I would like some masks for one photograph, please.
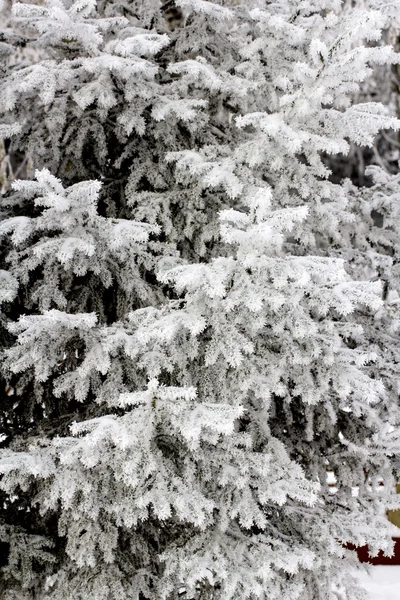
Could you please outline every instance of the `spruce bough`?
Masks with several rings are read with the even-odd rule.
[[[356,558],[346,545],[369,545],[370,552],[392,551],[391,528],[384,509],[397,506],[393,489],[399,446],[395,356],[386,370],[383,352],[384,331],[390,330],[393,358],[397,312],[386,315],[381,278],[383,266],[396,287],[395,201],[398,179],[373,170],[376,182],[372,190],[355,189],[347,182],[334,184],[321,155],[348,153],[349,142],[369,146],[380,129],[400,129],[400,124],[381,103],[354,103],[355,92],[376,66],[399,62],[392,48],[377,44],[389,19],[382,11],[356,7],[342,12],[338,1],[210,2],[205,0],[143,1],[50,0],[36,4],[13,2],[11,24],[2,30],[0,128],[10,154],[19,152],[33,162],[35,177],[17,180],[2,198],[0,218],[1,251],[0,290],[3,361],[0,539],[8,557],[1,573],[0,590],[6,600],[319,600],[364,597],[353,574]],[[370,215],[381,208],[387,223],[378,230]],[[327,469],[335,473],[337,489],[327,486]],[[18,47],[35,50],[21,59]]]

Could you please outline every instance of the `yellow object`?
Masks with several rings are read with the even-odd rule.
[[[400,509],[393,509],[387,511],[387,514],[389,521],[397,527],[400,528]],[[400,495],[400,483],[396,483],[396,493]]]

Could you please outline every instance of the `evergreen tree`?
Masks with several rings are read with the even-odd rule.
[[[372,146],[360,146],[351,143],[349,152],[345,155],[325,156],[325,160],[333,172],[333,176],[337,182],[343,177],[349,177],[358,186],[371,186],[371,179],[364,173],[367,165],[378,165],[389,173],[394,174],[398,172],[398,162],[400,156],[398,138],[400,132],[390,132],[382,130],[377,135]],[[393,63],[378,66],[369,78],[364,81],[354,95],[353,101],[362,102],[379,101],[386,105],[391,114],[399,118],[400,110],[399,64],[397,60]],[[352,11],[355,5],[361,7],[381,11],[386,20],[381,41],[370,41],[369,44],[391,45],[395,51],[399,52],[400,14],[400,5],[398,1],[386,2],[382,0],[344,0],[341,7],[342,11]]]
[[[362,275],[372,258],[362,254],[365,244],[386,246],[360,214],[379,210],[387,212],[383,235],[391,240],[392,269],[398,252],[394,235],[396,179],[379,180],[374,190],[353,190],[348,183],[333,183],[321,154],[347,153],[350,144],[371,145],[379,129],[400,127],[381,104],[351,102],[374,65],[394,64],[398,59],[390,47],[366,44],[378,41],[388,18],[381,11],[356,8],[343,12],[336,0],[227,2],[177,0],[160,5],[157,0],[52,0],[12,4],[14,33],[4,30],[0,134],[9,140],[8,152],[32,157],[36,178],[16,181],[2,199],[0,295],[4,328],[0,537],[9,558],[2,568],[1,591],[6,600],[191,600],[309,600],[364,597],[351,571],[357,560],[345,544],[368,545],[372,553],[392,550],[391,531],[384,509],[397,504],[392,489],[400,440],[386,432],[398,424],[397,392],[383,385],[385,357],[380,339],[386,324],[376,318],[383,307],[381,282]],[[11,60],[17,44],[34,49],[36,59]],[[374,321],[379,333],[362,337],[362,324]],[[327,469],[334,471],[338,487],[333,494],[327,483]]]

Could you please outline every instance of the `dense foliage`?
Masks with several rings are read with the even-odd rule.
[[[230,2],[134,0],[48,0],[44,2],[14,2],[1,34],[0,132],[10,164],[20,161],[25,177],[5,186],[0,208],[0,289],[2,340],[0,535],[4,555],[0,591],[6,600],[255,600],[320,600],[364,597],[352,573],[357,558],[346,546],[368,544],[371,552],[391,551],[391,528],[384,509],[396,505],[393,484],[398,464],[398,314],[393,294],[399,287],[399,175],[371,166],[374,185],[358,188],[328,167],[355,146],[371,148],[379,131],[400,128],[400,123],[385,105],[363,99],[362,88],[375,69],[399,64],[398,54],[380,41],[393,16],[379,1],[342,7],[336,0]],[[335,473],[336,488],[328,486],[327,471]]]

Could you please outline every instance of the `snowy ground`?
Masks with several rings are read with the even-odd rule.
[[[388,566],[373,566],[370,570],[370,575],[364,574],[361,578],[363,586],[370,592],[370,600],[400,600],[400,566]]]

